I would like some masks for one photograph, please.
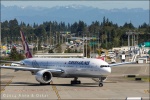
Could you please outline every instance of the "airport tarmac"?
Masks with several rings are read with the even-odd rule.
[[[105,82],[103,87],[99,87],[98,84],[97,79],[85,78],[80,78],[78,79],[82,81],[80,85],[70,85],[70,80],[71,82],[72,78],[57,78],[53,77],[52,80],[51,85],[41,86],[36,80],[34,75],[31,75],[31,73],[27,71],[22,71],[14,72],[13,70],[5,69],[1,69],[1,100],[5,99],[9,100],[16,99],[23,100],[36,99],[34,100],[41,99],[89,99],[94,100],[92,99],[103,100],[125,100],[127,96],[128,97],[141,97],[145,100],[149,100],[150,91],[149,88],[149,81],[137,81],[127,78],[123,77],[129,75],[127,74],[135,75],[138,77],[142,76],[148,77],[149,75],[149,69],[150,65],[148,64],[131,64],[127,65],[123,65],[122,67],[117,66],[112,68],[112,73],[110,74]]]

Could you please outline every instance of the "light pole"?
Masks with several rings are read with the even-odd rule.
[[[48,35],[47,37],[47,47],[48,45]]]
[[[31,35],[31,39],[32,51],[32,56],[33,54],[33,40]]]
[[[62,42],[63,45],[63,36],[61,32]]]
[[[78,38],[79,36],[79,32],[81,32],[80,30],[78,33]]]
[[[84,31],[78,31],[78,36],[79,38],[79,33],[82,33]]]
[[[89,43],[90,47],[89,45],[90,49],[90,59],[91,57],[91,42],[90,44],[91,40],[90,33],[89,35]]]
[[[59,34],[59,45],[60,43],[60,32]]]
[[[93,55],[94,53],[94,44],[95,46],[94,42],[94,38],[92,36],[93,40]]]
[[[84,57],[84,42],[85,38],[83,33],[81,36],[82,36],[83,44],[83,59]],[[84,32],[82,31],[78,31],[78,39],[79,37],[79,33],[83,32],[82,33]]]
[[[56,46],[57,44],[57,33],[55,33],[56,35]]]
[[[87,57],[87,33],[86,35],[86,59]]]
[[[83,59],[84,57],[84,33],[83,35]]]
[[[91,32],[87,31],[86,36],[86,57],[88,57],[88,51],[87,53],[88,49],[87,51],[88,47],[87,49],[88,45],[87,47],[88,43],[88,37],[89,39],[89,43],[90,41],[90,33]],[[88,33],[89,33],[89,34],[88,35]]]
[[[38,51],[38,37],[36,35],[37,41],[37,53]]]
[[[53,47],[54,45],[54,36],[53,38]]]
[[[51,36],[52,38],[51,31],[51,23],[50,25],[50,31],[49,36],[50,42],[50,46],[52,46],[51,39],[52,39]]]
[[[11,46],[13,45],[13,37],[10,39],[12,39]]]
[[[17,37],[17,43],[20,44],[19,41],[19,37]]]
[[[43,35],[42,38],[42,45],[41,43],[42,47],[41,45],[42,49],[42,53],[43,51]]]
[[[7,36],[6,39],[6,48],[8,43],[7,42]]]
[[[98,51],[100,48],[100,31],[98,34]]]

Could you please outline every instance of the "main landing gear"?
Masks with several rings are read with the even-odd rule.
[[[99,79],[99,87],[103,87],[103,81],[102,77],[100,78]]]
[[[71,84],[81,84],[81,81],[80,80],[76,80],[79,78],[75,77],[74,80],[71,80]]]

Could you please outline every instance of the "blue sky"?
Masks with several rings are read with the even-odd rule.
[[[1,4],[5,6],[11,6],[16,5],[20,7],[25,7],[29,6],[38,7],[36,6],[43,7],[47,7],[51,8],[49,7],[60,6],[76,5],[82,5],[89,6],[102,9],[109,9],[120,8],[118,9],[123,8],[127,8],[129,9],[134,8],[138,8],[149,9],[149,2],[148,0],[144,1],[135,1],[137,0],[131,1],[86,1],[83,0],[79,1],[1,1]]]

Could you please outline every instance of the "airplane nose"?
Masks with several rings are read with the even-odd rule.
[[[109,67],[107,68],[105,68],[105,72],[106,74],[110,74],[111,72],[111,68]]]
[[[109,68],[111,67],[107,68],[107,71],[110,75],[111,71],[111,68]]]

